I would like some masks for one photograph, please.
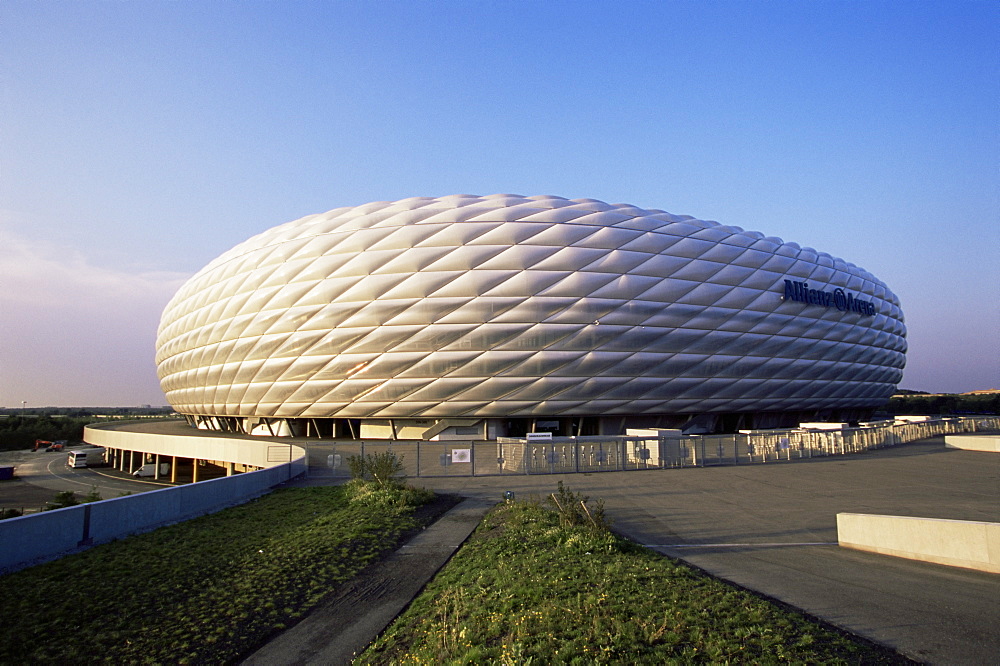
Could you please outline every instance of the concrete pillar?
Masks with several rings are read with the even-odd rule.
[[[196,483],[198,480],[198,474],[199,460],[195,458],[196,459],[192,459],[192,483]]]
[[[136,452],[130,450],[128,457],[128,473],[131,474],[135,471],[134,462],[134,453]]]
[[[154,473],[154,480],[160,480],[160,454],[156,453],[154,457],[154,462],[155,466]]]
[[[170,472],[171,478],[171,483],[176,483],[177,475],[177,456],[171,456],[171,468]]]
[[[234,463],[232,462],[227,462],[226,467],[226,473],[227,477],[229,476],[233,476],[234,474]]]

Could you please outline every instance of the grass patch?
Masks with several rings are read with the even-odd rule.
[[[403,614],[355,663],[373,664],[456,664],[491,663],[509,664],[672,663],[910,663],[897,654],[863,642],[612,534],[585,506],[587,501],[561,488],[548,499],[551,511],[538,502],[503,503],[490,512],[471,538]]]
[[[336,587],[354,576],[369,563],[397,547],[403,533],[419,526],[412,509],[433,495],[401,486],[371,489],[361,480],[344,487],[323,487],[279,490],[247,504],[187,522],[118,541],[0,578],[0,663],[230,663],[251,652],[273,634],[294,623]]]

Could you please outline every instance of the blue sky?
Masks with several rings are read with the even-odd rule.
[[[935,392],[1000,388],[1000,5],[992,2],[484,2],[193,2],[62,2],[7,0],[0,4],[0,328],[0,406],[166,404],[155,377],[153,347],[159,314],[179,283],[220,253],[270,226],[336,207],[420,195],[515,193],[586,197],[656,208],[756,230],[842,257],[874,273],[901,297],[911,346],[902,387]]]

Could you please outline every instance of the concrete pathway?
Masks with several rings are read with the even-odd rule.
[[[332,665],[347,664],[382,632],[412,600],[476,528],[485,514],[497,502],[478,499],[466,499],[420,533],[387,559],[368,569],[307,617],[250,656],[243,664],[271,666],[275,665],[316,664]]]

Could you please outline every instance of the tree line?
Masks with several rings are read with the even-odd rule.
[[[82,442],[84,427],[89,424],[109,420],[163,417],[173,412],[171,408],[46,408],[34,410],[18,410],[6,409],[0,410],[0,451],[18,450],[33,447],[35,440],[55,441],[66,440],[70,445]]]
[[[910,394],[893,396],[882,410],[887,413],[893,415],[973,415],[1000,414],[1000,393],[976,394],[972,395],[964,394],[928,394],[908,393]]]

